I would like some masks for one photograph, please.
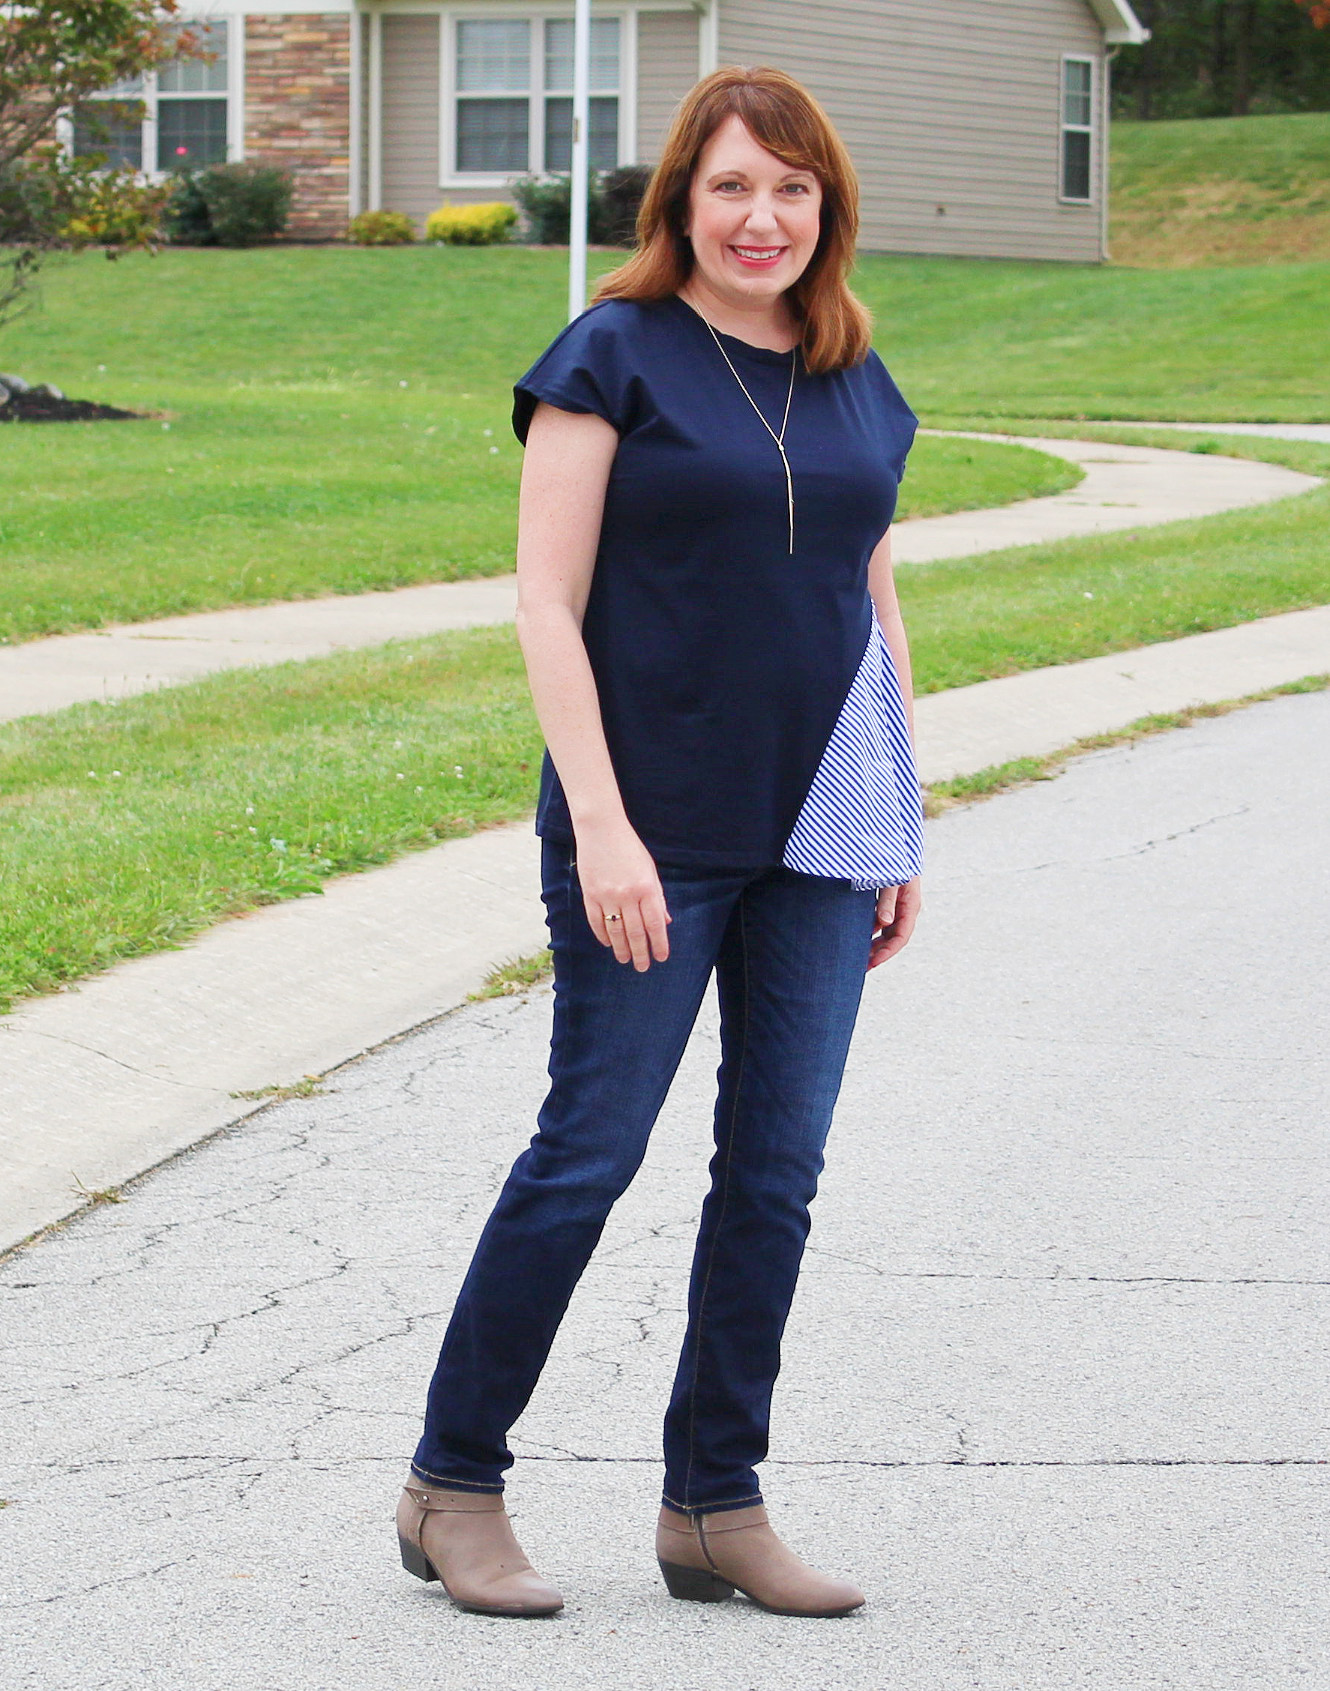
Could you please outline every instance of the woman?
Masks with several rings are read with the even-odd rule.
[[[664,1430],[665,1480],[656,1551],[671,1595],[710,1602],[741,1592],[775,1613],[841,1616],[865,1601],[856,1586],[803,1565],[768,1525],[754,1469],[766,1454],[770,1399],[826,1138],[865,975],[907,943],[917,914],[921,814],[907,722],[909,657],[892,582],[888,528],[916,421],[869,345],[869,317],[845,287],[858,218],[852,165],[823,112],[799,85],[779,71],[728,68],[703,80],[682,103],[641,211],[638,249],[517,385],[513,426],[526,445],[518,537],[519,632],[547,748],[537,821],[556,984],[549,1091],[531,1147],[517,1160],[480,1240],[443,1344],[398,1521],[404,1564],[465,1608],[491,1614],[554,1614],[563,1600],[521,1555],[502,1505],[508,1431],[530,1398],[567,1303],[615,1201],[633,1177],[713,972],[723,1019],[716,1144],[691,1277],[688,1326]]]

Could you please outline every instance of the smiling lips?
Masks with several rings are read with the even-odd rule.
[[[734,245],[730,249],[740,261],[746,265],[765,268],[770,267],[782,257],[787,249],[783,247],[742,247]]]

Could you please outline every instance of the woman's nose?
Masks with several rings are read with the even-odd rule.
[[[749,209],[745,224],[751,232],[772,232],[777,226],[777,221],[774,203],[766,199],[755,198]]]

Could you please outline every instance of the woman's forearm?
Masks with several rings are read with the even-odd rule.
[[[548,602],[518,610],[517,627],[537,718],[560,779],[575,831],[580,835],[593,828],[627,822],[605,737],[595,683],[576,615],[567,605]]]

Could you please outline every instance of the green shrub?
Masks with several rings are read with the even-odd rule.
[[[649,166],[628,165],[604,172],[592,172],[588,186],[588,240],[593,244],[633,246],[637,212],[651,174]],[[554,173],[544,176],[527,176],[516,179],[512,190],[527,219],[526,238],[536,244],[565,245],[569,241],[571,210],[571,176],[567,173]]]
[[[426,237],[428,241],[459,245],[489,245],[505,241],[518,215],[516,209],[506,201],[462,206],[455,206],[446,203],[431,214],[426,221]]]
[[[166,224],[169,238],[177,244],[210,246],[245,247],[280,234],[286,226],[293,186],[290,174],[275,167],[244,163],[212,166],[200,171],[180,173],[167,208]]]
[[[512,185],[512,191],[527,220],[526,238],[537,245],[567,245],[570,237],[571,203],[571,176],[567,173],[552,173],[544,176],[530,175],[518,178]],[[598,244],[601,238],[598,197],[594,175],[589,182],[588,209],[588,240]]]
[[[172,244],[198,246],[217,244],[207,205],[197,175],[181,172],[173,185],[165,216],[165,228],[168,239]]]
[[[138,173],[125,167],[105,168],[105,154],[69,158],[51,149],[0,166],[0,243],[44,248],[97,243],[112,249],[152,247],[159,237],[167,189],[144,181]]]
[[[637,219],[641,203],[652,176],[652,168],[645,165],[625,165],[603,173],[598,181],[598,195],[601,207],[602,240],[605,244],[626,247],[635,247]]]
[[[368,210],[360,213],[349,222],[347,233],[348,240],[360,246],[387,246],[413,243],[416,237],[413,220],[404,213],[388,210]]]
[[[16,161],[0,166],[0,243],[25,243],[44,244],[57,239],[73,208],[64,204],[58,180],[49,172]]]

